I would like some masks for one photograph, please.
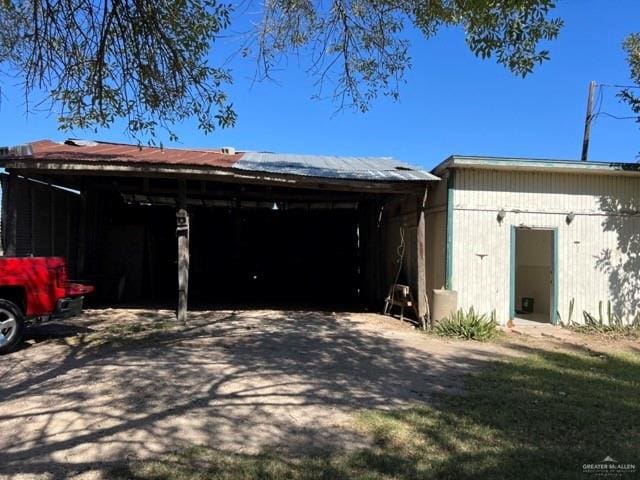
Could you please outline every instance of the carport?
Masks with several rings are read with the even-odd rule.
[[[161,304],[178,297],[178,318],[186,318],[187,304],[210,307],[237,305],[311,307],[325,309],[350,308],[381,308],[390,286],[397,282],[411,286],[421,317],[428,313],[425,282],[425,209],[428,183],[438,177],[390,158],[371,158],[293,155],[237,151],[231,147],[218,150],[171,149],[75,140],[60,143],[44,140],[0,151],[0,165],[8,171],[3,177],[3,244],[5,255],[34,256],[59,255],[67,258],[72,276],[95,283],[97,290],[96,301],[103,304]]]

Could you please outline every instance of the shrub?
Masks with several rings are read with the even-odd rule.
[[[471,306],[467,313],[460,309],[435,325],[435,333],[441,336],[462,338],[468,340],[487,341],[497,336],[499,331],[497,322],[495,316],[495,311],[492,311],[490,315],[484,314],[478,315]]]
[[[587,334],[598,334],[615,337],[620,336],[635,338],[640,337],[640,313],[636,315],[633,320],[625,322],[618,315],[613,312],[611,301],[607,302],[606,318],[603,314],[603,302],[600,301],[598,307],[598,318],[586,311],[583,311],[584,323],[582,325],[571,322],[568,326],[573,330]]]

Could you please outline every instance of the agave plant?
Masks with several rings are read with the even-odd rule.
[[[442,336],[462,338],[462,339],[483,341],[493,338],[498,334],[498,326],[494,309],[488,317],[487,314],[477,314],[472,307],[466,312],[461,309],[453,313],[447,318],[436,324],[435,329],[436,334]]]

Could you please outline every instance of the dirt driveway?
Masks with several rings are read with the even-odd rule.
[[[93,310],[64,326],[49,325],[32,329],[30,342],[22,350],[2,358],[0,394],[0,476],[20,474],[18,478],[70,478],[78,474],[99,479],[98,471],[126,458],[155,456],[191,443],[249,453],[266,450],[299,451],[356,447],[368,442],[349,427],[354,410],[365,408],[389,408],[427,399],[437,390],[457,391],[461,386],[461,376],[482,362],[495,356],[496,346],[436,340],[390,318],[372,314],[265,311],[212,311],[191,313],[190,326],[179,330],[171,322],[172,312],[159,310]]]

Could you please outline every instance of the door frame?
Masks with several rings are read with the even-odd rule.
[[[550,323],[557,326],[558,320],[558,249],[558,227],[531,227],[523,225],[511,225],[510,234],[510,278],[509,301],[509,318],[514,320],[516,313],[516,239],[516,234],[518,229],[535,230],[540,230],[552,232],[552,263],[551,267],[552,283],[552,288],[550,294]]]

